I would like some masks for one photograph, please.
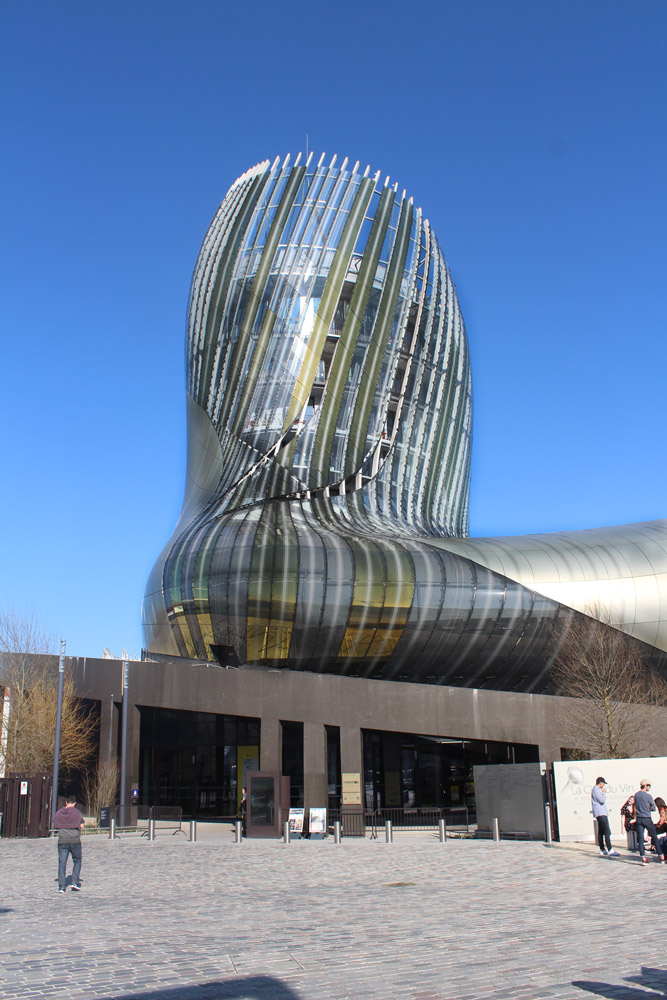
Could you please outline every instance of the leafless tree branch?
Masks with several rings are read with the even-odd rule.
[[[652,708],[667,705],[667,682],[646,663],[641,643],[620,629],[604,610],[595,605],[586,608],[586,615],[574,614],[563,626],[551,674],[556,693],[572,699],[564,714],[565,739],[573,746],[592,758],[620,758],[636,756],[648,752],[650,745]]]
[[[3,689],[3,705],[0,747],[0,771],[5,774],[16,772],[32,775],[41,771],[50,771],[53,767],[58,686],[57,663],[53,655],[54,641],[34,614],[23,616],[12,610],[0,613],[0,683]],[[94,752],[97,721],[89,715],[80,699],[75,696],[72,678],[66,670],[64,681],[61,736],[60,765],[62,774],[66,774],[86,764]]]

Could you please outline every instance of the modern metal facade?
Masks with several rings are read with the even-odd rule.
[[[188,463],[185,499],[180,520],[149,578],[144,604],[145,643],[150,652],[212,660],[233,654],[243,663],[398,680],[528,691],[542,690],[556,634],[572,615],[596,604],[644,643],[647,659],[658,664],[667,645],[667,521],[599,532],[581,532],[514,539],[467,538],[472,421],[472,382],[465,329],[450,273],[429,222],[397,186],[354,165],[288,159],[253,167],[232,186],[208,230],[195,267],[189,304],[187,336]]]

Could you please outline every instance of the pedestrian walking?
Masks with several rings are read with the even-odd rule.
[[[53,826],[58,832],[58,893],[65,893],[67,877],[66,873],[68,857],[71,853],[73,863],[71,887],[73,891],[81,891],[80,876],[82,860],[82,848],[80,834],[84,826],[83,816],[76,806],[76,796],[68,796],[64,807],[57,811],[54,817]]]
[[[601,856],[617,856],[619,852],[612,848],[610,827],[606,802],[606,780],[602,777],[598,777],[591,793],[592,814],[597,822],[598,842]]]
[[[650,814],[658,809],[650,792],[652,782],[648,779],[641,779],[640,784],[640,790],[635,793],[635,799],[636,821],[639,851],[641,863],[648,864],[650,860],[645,856],[644,829],[648,832],[657,856],[656,860],[663,863],[667,860],[667,854],[663,857],[663,848],[659,841],[655,825]]]
[[[246,836],[247,832],[247,791],[246,787],[242,787],[242,796],[240,806],[240,812],[242,824],[242,836]]]

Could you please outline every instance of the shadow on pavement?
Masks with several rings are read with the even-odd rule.
[[[599,855],[598,851],[584,846],[579,847],[572,844],[568,844],[564,847],[557,842],[543,844],[545,849],[562,850],[575,855],[587,857],[593,861],[598,862],[604,862],[607,864],[628,864],[636,866],[640,865],[640,859],[638,853],[625,854],[621,853],[611,857]],[[653,856],[649,856],[652,864],[654,859]]]
[[[230,997],[239,1000],[305,1000],[302,996],[296,993],[278,979],[270,976],[250,976],[239,978],[215,981],[202,984],[155,989],[146,991],[103,995],[98,1000],[225,1000]]]
[[[640,974],[627,977],[625,982],[636,984],[637,988],[630,986],[626,987],[602,982],[590,981],[573,981],[572,985],[580,989],[598,996],[618,1000],[667,1000],[667,970],[646,967],[642,967]]]

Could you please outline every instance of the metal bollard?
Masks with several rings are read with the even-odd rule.
[[[148,841],[155,841],[155,820],[151,818],[148,823]]]
[[[116,839],[116,822],[115,818],[111,818],[109,828],[109,839]]]
[[[446,823],[444,818],[440,818],[439,823],[439,839],[441,843],[446,843]]]
[[[385,820],[385,831],[386,843],[393,843],[392,823],[391,820]]]
[[[492,839],[497,842],[500,840],[499,822],[498,818],[494,817],[491,821],[491,825]]]
[[[189,825],[189,838],[190,842],[196,842],[197,838],[197,827],[196,820],[191,819]]]
[[[545,803],[544,810],[545,808],[545,821],[546,843],[552,843],[551,818],[551,810],[550,803]]]
[[[285,844],[290,844],[290,836],[289,821],[285,821],[283,824],[283,840]]]
[[[339,819],[334,822],[334,844],[341,844],[341,823]]]
[[[235,843],[239,844],[242,843],[242,820],[237,820],[235,824]]]

